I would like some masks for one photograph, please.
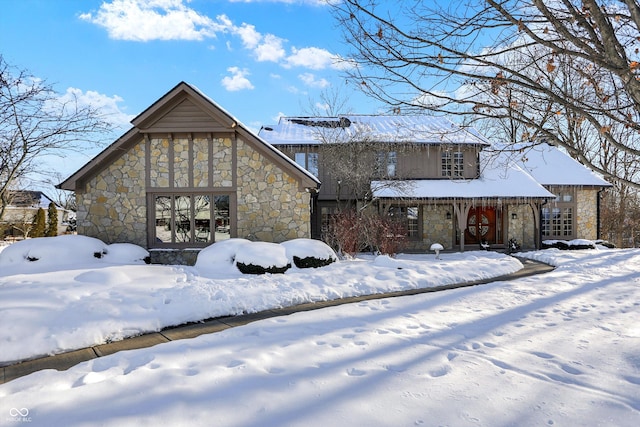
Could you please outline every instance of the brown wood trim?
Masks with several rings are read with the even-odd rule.
[[[208,187],[213,189],[213,171],[214,155],[213,150],[214,146],[213,141],[213,137],[211,133],[207,133],[208,158],[207,170],[208,178]]]
[[[188,176],[188,183],[190,187],[194,187],[194,147],[193,134],[189,133],[187,137],[188,143],[188,171],[189,169]]]
[[[237,153],[238,149],[237,144],[238,146],[237,134],[235,133],[231,136],[232,156],[232,187],[237,189],[237,177],[238,159],[238,155]]]

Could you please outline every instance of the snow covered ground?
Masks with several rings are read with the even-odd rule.
[[[369,301],[265,320],[210,335],[116,354],[83,363],[63,372],[41,371],[0,386],[0,426],[29,421],[31,425],[64,426],[212,425],[221,426],[415,426],[541,426],[640,426],[640,250],[559,251],[551,249],[526,255],[559,266],[550,274],[437,293]],[[510,258],[492,253],[441,254],[442,262],[432,256],[364,259],[339,263],[314,271],[292,270],[283,275],[253,277],[204,275],[197,268],[148,266],[83,266],[73,270],[0,276],[0,299],[3,305],[1,324],[15,333],[1,332],[0,351],[6,361],[20,353],[8,348],[27,348],[48,342],[50,351],[62,350],[62,342],[78,345],[91,330],[94,340],[104,339],[105,331],[122,335],[193,316],[217,316],[221,311],[242,312],[312,300],[438,284],[466,275],[501,274],[514,268]],[[54,332],[67,338],[48,339]]]

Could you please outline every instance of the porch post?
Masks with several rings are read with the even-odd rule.
[[[533,212],[534,220],[534,245],[536,250],[540,249],[541,245],[540,221],[540,211],[541,207],[540,203],[536,202],[529,202],[529,206],[530,206]]]
[[[459,203],[453,203],[454,211],[457,220],[457,224],[460,234],[460,251],[464,253],[464,231],[466,230],[466,226],[468,214],[471,207],[471,203],[457,202]]]

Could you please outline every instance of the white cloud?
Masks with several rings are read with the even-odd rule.
[[[353,65],[339,56],[335,55],[324,49],[315,47],[293,48],[288,58],[285,43],[288,41],[273,34],[259,32],[254,25],[246,23],[236,26],[228,16],[221,14],[214,19],[202,14],[187,6],[188,0],[113,0],[103,2],[97,11],[79,15],[80,19],[104,27],[112,39],[144,42],[154,40],[193,40],[198,41],[215,37],[220,33],[227,33],[239,37],[243,47],[251,52],[257,62],[276,62],[286,68],[299,67],[317,70],[329,68],[342,69]],[[227,41],[226,48],[233,51],[231,43]],[[315,0],[306,2],[306,4],[315,4]]]
[[[322,6],[337,3],[338,0],[228,0],[232,3],[274,3],[295,4],[299,4],[315,6]]]
[[[315,106],[318,111],[328,112],[330,109],[330,105],[327,103],[323,103],[317,102],[316,101]]]
[[[90,106],[95,109],[99,109],[103,119],[111,123],[118,128],[123,129],[127,129],[131,126],[130,122],[135,116],[124,113],[120,108],[118,104],[122,102],[122,98],[116,95],[111,97],[94,91],[89,91],[83,92],[81,89],[71,87],[56,100],[61,103],[77,103],[78,107]]]
[[[233,75],[229,76],[225,76],[221,81],[222,85],[229,91],[237,91],[247,89],[254,89],[254,87],[251,83],[246,76],[250,74],[247,69],[241,69],[237,67],[230,67],[226,69]]]
[[[298,76],[300,80],[302,80],[306,85],[310,87],[321,88],[326,88],[331,84],[327,80],[323,78],[317,79],[313,73],[303,73]]]
[[[286,67],[298,66],[316,70],[328,68],[338,68],[340,59],[339,57],[324,49],[313,47],[307,47],[299,49],[292,48],[292,54],[286,58]]]
[[[238,27],[233,27],[233,32],[238,35],[239,35],[243,43],[243,46],[248,49],[253,49],[257,47],[263,36],[256,30],[254,25],[244,23]]]
[[[208,38],[215,37],[216,33],[228,30],[230,20],[224,15],[219,16],[214,20],[197,12],[183,4],[183,0],[114,0],[110,3],[104,2],[96,13],[86,13],[79,16],[83,20],[96,24],[105,28],[112,39],[139,41],[162,40],[201,40]]]
[[[264,38],[264,42],[257,46],[254,51],[255,56],[257,61],[262,62],[266,61],[277,62],[285,56],[285,51],[282,45],[285,40],[271,34],[267,34]]]
[[[268,34],[264,35],[257,31],[254,25],[244,23],[240,26],[232,27],[232,32],[239,36],[242,41],[243,46],[247,49],[252,51],[257,61],[262,62],[268,61],[273,62],[277,62],[285,56],[285,52],[283,45],[286,40],[278,37],[272,34]]]

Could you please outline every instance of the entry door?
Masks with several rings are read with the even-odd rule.
[[[475,243],[479,244],[483,240],[490,244],[501,243],[503,242],[497,242],[496,223],[496,207],[476,207],[470,209],[467,221],[467,228],[465,232],[465,243]]]

